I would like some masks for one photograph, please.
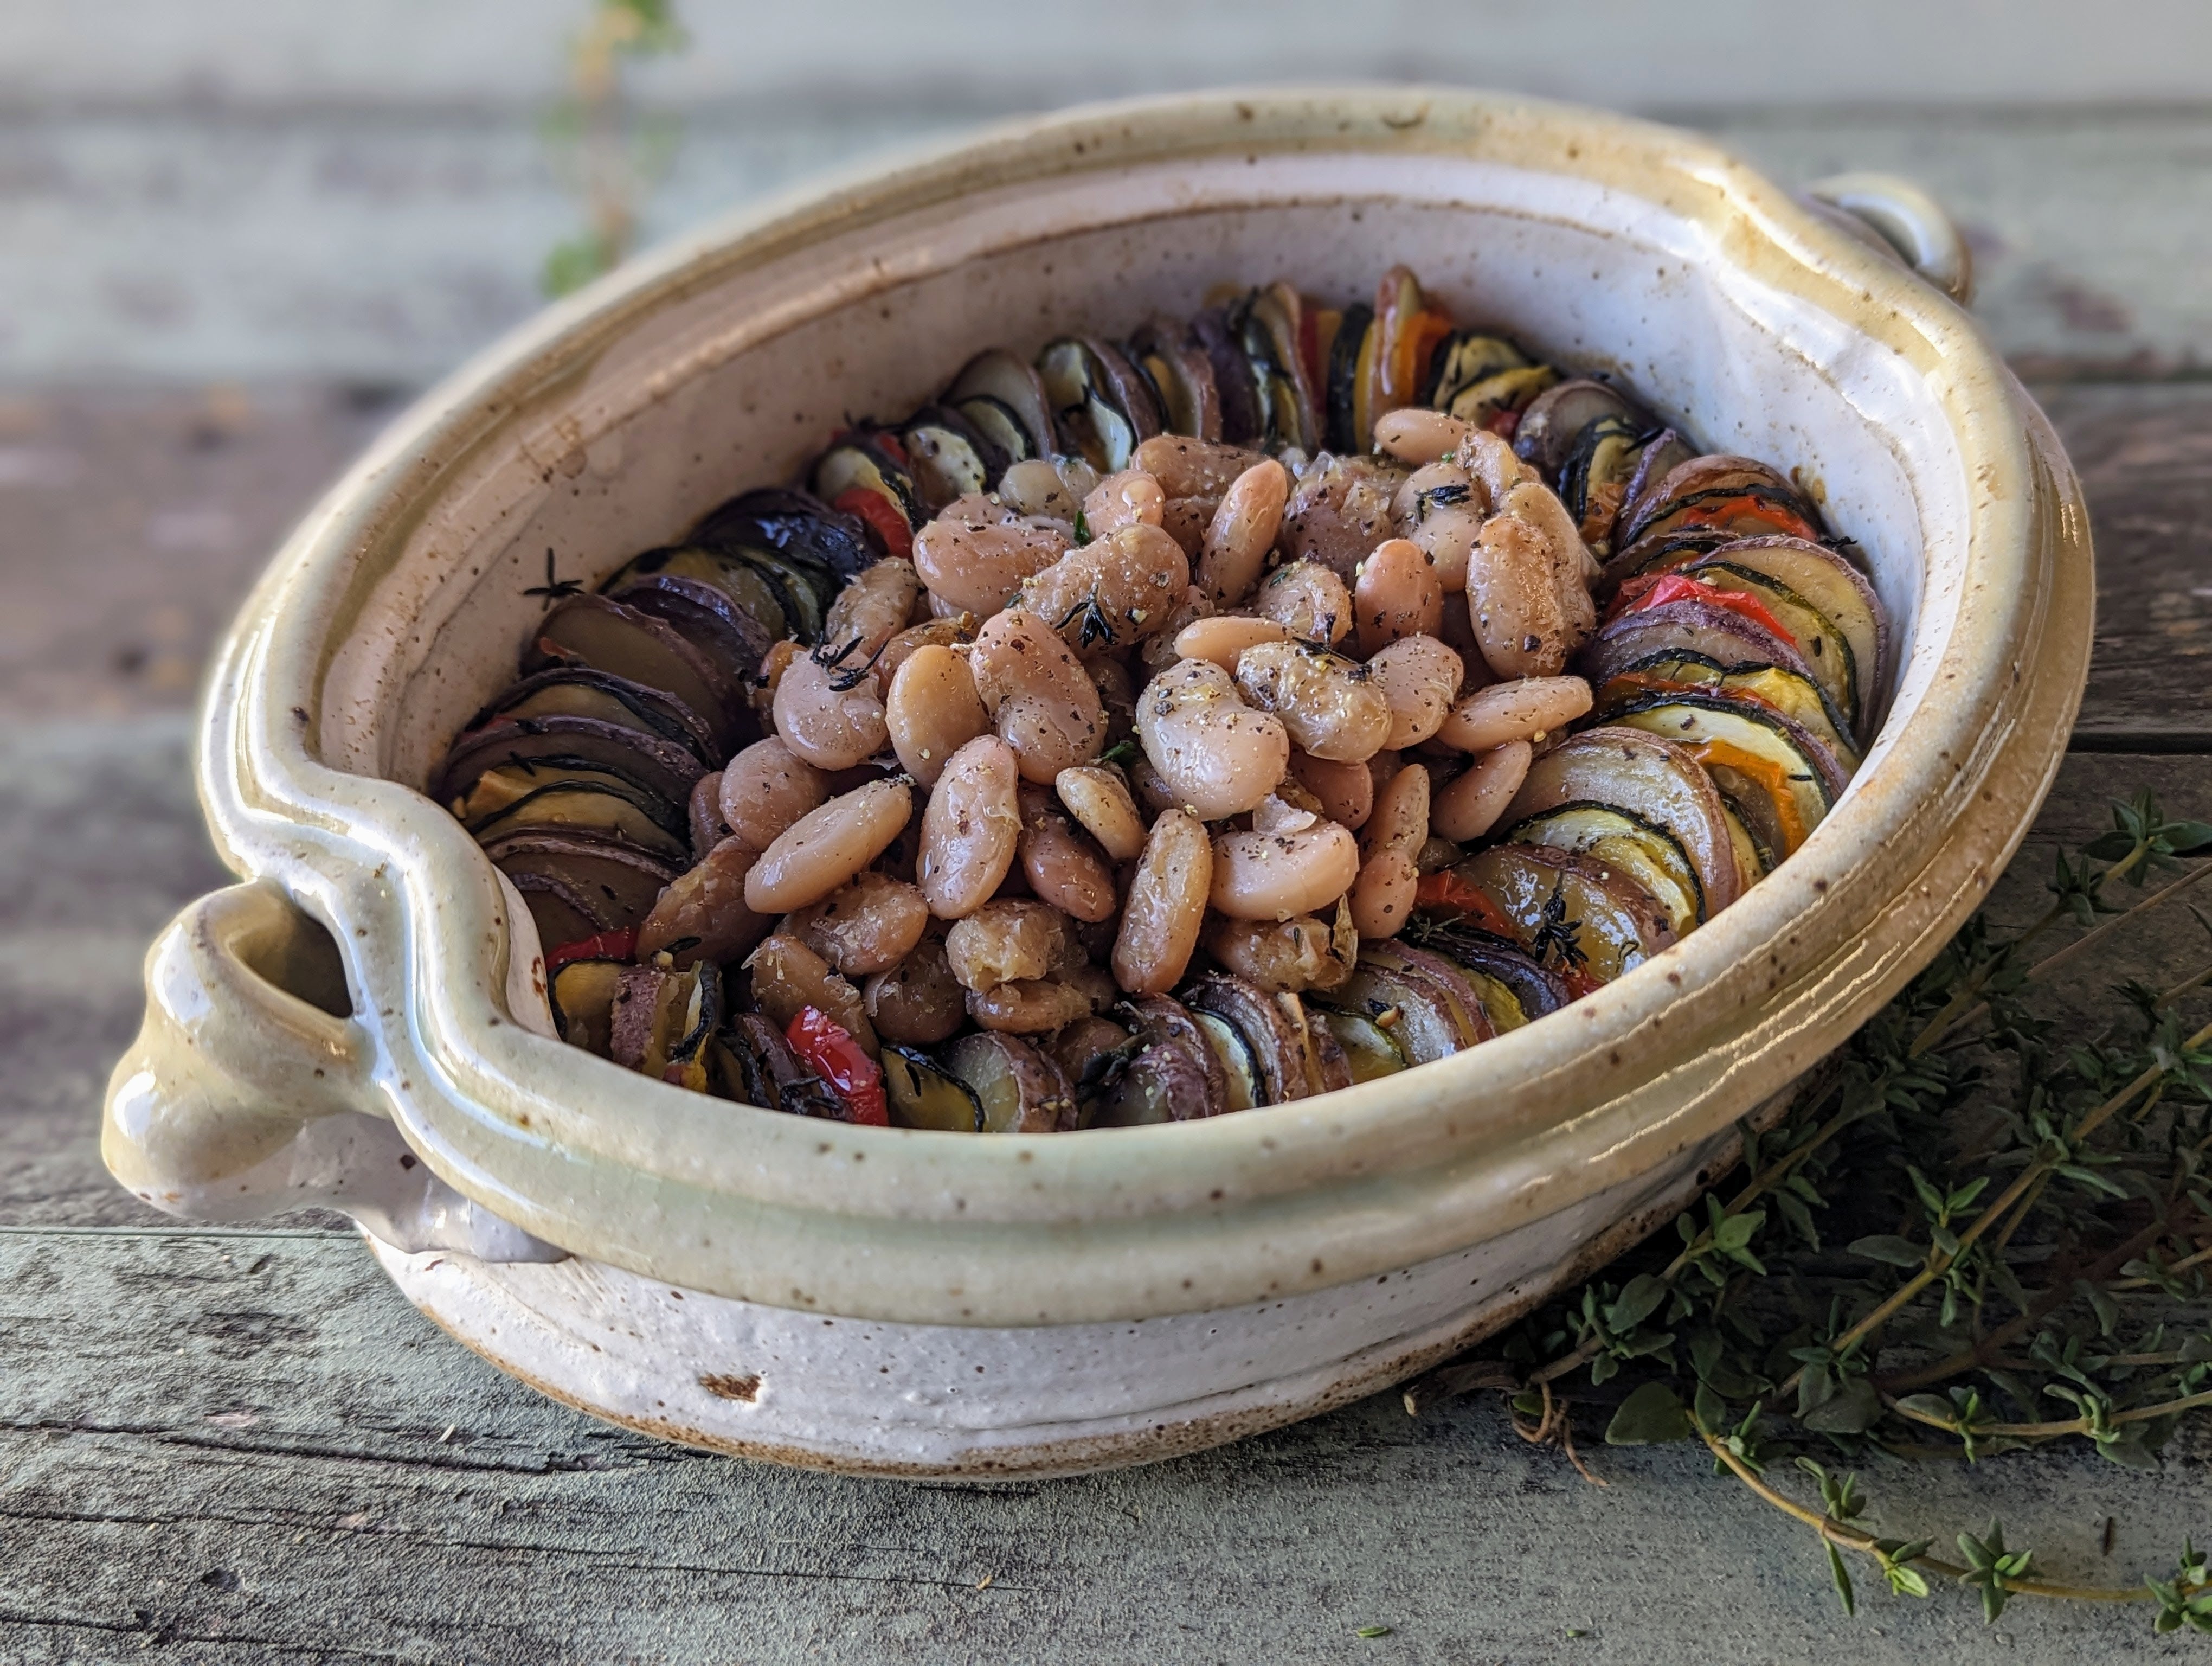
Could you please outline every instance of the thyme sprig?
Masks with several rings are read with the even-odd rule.
[[[2212,1572],[2190,1541],[2167,1576],[2124,1586],[2075,1586],[2040,1578],[2031,1549],[2008,1546],[2002,1523],[1954,1535],[1961,1560],[1936,1554],[1934,1536],[1887,1538],[1872,1530],[1858,1474],[1831,1469],[1833,1461],[1965,1460],[2076,1439],[2123,1467],[2149,1468],[2184,1416],[2212,1405],[2212,1031],[2184,1014],[2212,981],[2212,963],[2163,988],[2129,980],[2090,1031],[2039,1015],[2033,1004],[2059,973],[2157,910],[2181,901],[2212,941],[2212,921],[2184,896],[2212,871],[2212,825],[2169,818],[2146,793],[2114,807],[2112,830],[2055,860],[2049,907],[2024,929],[2005,934],[1980,915],[1838,1054],[1738,1127],[1742,1150],[1729,1182],[1676,1218],[1672,1242],[1652,1242],[1474,1358],[1436,1371],[1406,1391],[1409,1411],[1478,1389],[1506,1393],[1518,1433],[1572,1452],[1575,1402],[1609,1407],[1608,1444],[1699,1439],[1723,1474],[1814,1531],[1841,1602],[1856,1611],[1853,1568],[1869,1562],[1892,1594],[1924,1598],[1937,1578],[1968,1586],[1993,1621],[2013,1596],[2154,1603],[2155,1629],[2212,1631]],[[1819,1507],[1784,1490],[1782,1460],[1818,1489]],[[2075,934],[2034,959],[2031,952],[2069,925]]]

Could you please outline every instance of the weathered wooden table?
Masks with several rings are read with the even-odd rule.
[[[1038,1486],[929,1487],[793,1474],[653,1444],[555,1407],[487,1367],[405,1306],[338,1220],[210,1231],[150,1215],[106,1182],[95,1151],[99,1091],[138,1019],[143,945],[179,904],[225,879],[205,848],[189,775],[184,710],[204,644],[281,527],[380,419],[375,397],[296,384],[242,393],[44,392],[0,403],[0,1660],[1071,1661],[1769,1662],[1850,1648],[1863,1661],[2148,1661],[2192,1647],[2150,1636],[2148,1613],[2014,1606],[1994,1631],[1957,1592],[1929,1604],[1866,1598],[1855,1622],[1838,1614],[1814,1545],[1681,1448],[1595,1450],[1603,1492],[1514,1437],[1494,1403],[1465,1402],[1410,1420],[1394,1395],[1226,1450],[1140,1471]],[[1902,163],[1934,182],[1981,232],[1997,328],[2038,384],[2087,483],[2100,552],[2098,657],[2072,757],[1995,905],[2015,915],[2036,905],[2052,846],[2102,825],[2106,798],[2154,786],[2173,810],[2212,819],[2212,388],[2191,379],[2212,334],[2187,283],[2212,234],[2161,218],[2139,177],[2212,135],[2212,122],[2169,115],[2055,137],[2039,125],[1749,126],[1732,137],[1797,178],[1849,161]],[[1884,1470],[1885,1528],[1978,1526],[1999,1499],[2009,1529],[2059,1572],[2109,1581],[2164,1569],[2185,1532],[2212,1533],[2212,1445],[2189,1435],[2148,1480],[2081,1456],[2009,1456],[1973,1472]]]

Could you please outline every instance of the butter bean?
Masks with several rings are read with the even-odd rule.
[[[828,665],[818,651],[796,656],[776,688],[772,708],[777,733],[791,750],[816,768],[830,771],[855,766],[882,750],[887,737],[881,688],[873,670],[861,670],[865,655],[851,665]]]
[[[890,640],[877,662],[878,675],[888,694],[905,661],[922,648],[931,646],[953,648],[972,642],[981,622],[974,615],[962,611],[947,617],[933,617],[908,626]]]
[[[1243,650],[1261,643],[1285,641],[1290,635],[1284,626],[1273,621],[1245,615],[1219,615],[1197,620],[1184,627],[1175,637],[1175,650],[1181,658],[1210,660],[1233,674]]]
[[[1329,926],[1313,915],[1300,915],[1282,921],[1240,920],[1213,916],[1203,938],[1208,951],[1227,970],[1270,993],[1335,988],[1348,978],[1353,968],[1340,956]]]
[[[1125,779],[1109,765],[1080,765],[1061,771],[1054,782],[1056,795],[1071,817],[1097,842],[1108,857],[1117,863],[1135,860],[1144,845],[1148,825]]]
[[[1158,482],[1140,469],[1127,469],[1103,477],[1083,500],[1084,522],[1094,541],[1128,526],[1144,524],[1157,528],[1162,525],[1166,497]]]
[[[1235,675],[1236,687],[1251,706],[1279,716],[1293,745],[1314,757],[1340,763],[1358,763],[1384,746],[1394,724],[1386,692],[1374,684],[1365,666],[1307,641],[1257,643],[1240,654]]]
[[[1112,871],[1096,847],[1077,830],[1052,790],[1025,783],[1018,793],[1024,822],[1017,849],[1024,875],[1036,897],[1075,919],[1094,924],[1112,919],[1116,910],[1117,900]]]
[[[981,907],[998,890],[1015,861],[1021,822],[1018,795],[1020,766],[1012,747],[995,736],[986,735],[968,742],[952,756],[931,793],[923,817],[916,881],[933,913],[942,919],[959,919]]]
[[[1500,512],[1485,523],[1469,561],[1467,595],[1474,632],[1487,665],[1501,677],[1555,677],[1595,624],[1595,611],[1584,584],[1595,565],[1563,507],[1539,482],[1524,481],[1506,494]]]
[[[824,775],[800,757],[779,738],[770,737],[741,750],[723,772],[720,789],[720,814],[732,834],[757,852],[767,849],[783,831],[826,801],[830,794]]]
[[[1492,684],[1456,702],[1435,737],[1443,744],[1461,751],[1483,752],[1512,741],[1533,741],[1559,730],[1592,708],[1592,693],[1587,682],[1578,677],[1535,677]]]
[[[1285,772],[1290,750],[1289,736],[1281,719],[1245,705],[1227,672],[1208,660],[1182,660],[1152,679],[1138,700],[1137,730],[1146,757],[1172,799],[1202,819],[1216,819],[1248,811],[1267,795]]]
[[[1290,762],[1290,775],[1319,803],[1322,815],[1351,830],[1362,828],[1371,813],[1376,791],[1373,775],[1365,763],[1346,763],[1320,759],[1294,751]]]
[[[1095,538],[1090,544],[1069,552],[1023,584],[1020,606],[1048,621],[1072,648],[1118,649],[1161,632],[1190,584],[1189,562],[1178,544],[1156,526],[1137,522]]]
[[[1015,751],[1024,779],[1049,784],[1061,769],[1091,760],[1103,746],[1105,715],[1098,690],[1079,660],[1044,617],[1018,605],[990,618],[979,634],[969,662],[978,691],[1000,738]]]
[[[1226,833],[1215,840],[1211,905],[1224,915],[1248,920],[1284,920],[1328,906],[1349,889],[1359,873],[1358,848],[1352,833],[1334,823],[1322,821],[1298,833]]]
[[[773,920],[752,909],[745,901],[744,885],[758,854],[734,836],[720,841],[698,863],[665,888],[639,931],[636,952],[641,964],[668,949],[678,968],[688,968],[705,960],[723,963],[738,958],[769,933]]]
[[[1023,581],[1059,560],[1070,548],[1068,538],[1056,529],[1023,519],[1010,506],[979,494],[957,499],[916,533],[913,559],[921,581],[937,600],[985,617],[996,612],[1019,590]]]
[[[1231,483],[1205,533],[1195,581],[1218,606],[1240,605],[1258,581],[1279,531],[1289,490],[1289,477],[1280,463],[1271,459],[1255,464]]]
[[[912,817],[912,791],[901,781],[878,781],[832,800],[801,818],[777,837],[748,874],[744,891],[748,905],[762,914],[790,913],[827,897],[871,864],[899,835]]]
[[[1367,666],[1373,685],[1381,690],[1391,713],[1391,725],[1385,747],[1401,751],[1436,736],[1446,721],[1462,685],[1465,667],[1461,656],[1435,636],[1413,634],[1390,644],[1368,660]]]
[[[1362,862],[1350,899],[1353,922],[1363,938],[1386,939],[1402,928],[1412,910],[1419,879],[1419,853],[1429,836],[1431,803],[1430,777],[1425,767],[1411,764],[1399,770],[1382,790],[1361,840]]]
[[[1406,538],[1392,538],[1379,545],[1361,564],[1355,584],[1353,600],[1360,651],[1370,657],[1400,639],[1418,634],[1433,636],[1442,620],[1445,590],[1427,553]]]
[[[862,570],[839,592],[827,614],[822,637],[830,654],[842,654],[841,664],[853,669],[866,664],[905,626],[920,592],[921,581],[912,562],[889,556]]]
[[[1318,562],[1301,560],[1276,569],[1260,585],[1254,604],[1255,612],[1284,626],[1293,636],[1332,645],[1342,641],[1352,627],[1353,610],[1352,597],[1342,579]]]
[[[945,938],[948,963],[957,981],[968,990],[988,990],[1010,982],[1041,979],[1083,960],[1067,918],[1056,909],[1041,901],[997,899],[954,923]]]
[[[990,732],[990,721],[966,658],[949,647],[930,644],[917,648],[898,668],[884,705],[888,737],[902,766],[926,787],[933,787],[951,756],[969,741]]]
[[[825,897],[787,916],[778,929],[802,939],[845,976],[861,976],[884,972],[901,964],[921,941],[931,915],[918,888],[872,870],[860,873]]]
[[[1534,749],[1527,740],[1513,740],[1479,755],[1468,769],[1448,784],[1436,797],[1431,813],[1431,828],[1443,837],[1463,843],[1489,832],[1519,789],[1534,758]]]
[[[1170,808],[1160,815],[1152,826],[1133,873],[1111,958],[1113,972],[1120,988],[1133,994],[1164,994],[1181,981],[1197,944],[1213,878],[1213,854],[1202,824],[1188,812]]]
[[[1133,456],[1133,465],[1157,479],[1170,499],[1200,498],[1218,502],[1240,477],[1267,459],[1262,453],[1237,447],[1177,435],[1161,435],[1141,441]]]
[[[926,938],[896,967],[869,978],[862,992],[864,1010],[884,1039],[908,1045],[927,1046],[947,1039],[959,1029],[965,1017],[964,991],[953,977],[942,941]]]

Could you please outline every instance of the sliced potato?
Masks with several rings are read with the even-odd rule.
[[[954,1039],[939,1055],[944,1068],[971,1091],[982,1109],[980,1131],[987,1133],[1046,1133],[1075,1127],[1079,1110],[1072,1091],[1060,1068],[1038,1049],[1012,1036],[992,1032],[974,1032]]]

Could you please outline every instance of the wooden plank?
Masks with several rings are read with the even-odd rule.
[[[2039,390],[2084,484],[2098,552],[2098,617],[2092,671],[2074,745],[2107,750],[2206,750],[2212,739],[2212,569],[2203,558],[2203,529],[2212,522],[2212,386],[2197,384],[2161,387],[2046,386]]]
[[[0,1657],[25,1662],[95,1658],[593,1662],[1017,1659],[1341,1661],[1364,1625],[1394,1626],[1378,1660],[1761,1663],[1812,1657],[1842,1629],[1864,1662],[2117,1663],[2165,1657],[2142,1611],[2014,1609],[1992,1631],[1960,1593],[1923,1608],[1873,1596],[1856,1627],[1837,1616],[1817,1548],[1685,1449],[1596,1449],[1589,1461],[1612,1485],[1594,1492],[1555,1453],[1523,1447],[1489,1402],[1461,1402],[1414,1422],[1389,1395],[1302,1426],[1145,1471],[1016,1487],[926,1487],[785,1473],[654,1444],[555,1407],[469,1355],[404,1306],[355,1243],[267,1234],[0,1232],[0,1344],[25,1365],[0,1377]],[[2164,1560],[2202,1516],[2201,1476],[2193,1462],[2139,1477],[2085,1458],[2047,1456],[1964,1470],[1886,1465],[1869,1480],[1885,1532],[1978,1529],[1992,1511],[2058,1576],[2106,1578]],[[2123,1523],[2109,1560],[2098,1542],[2108,1510]]]

